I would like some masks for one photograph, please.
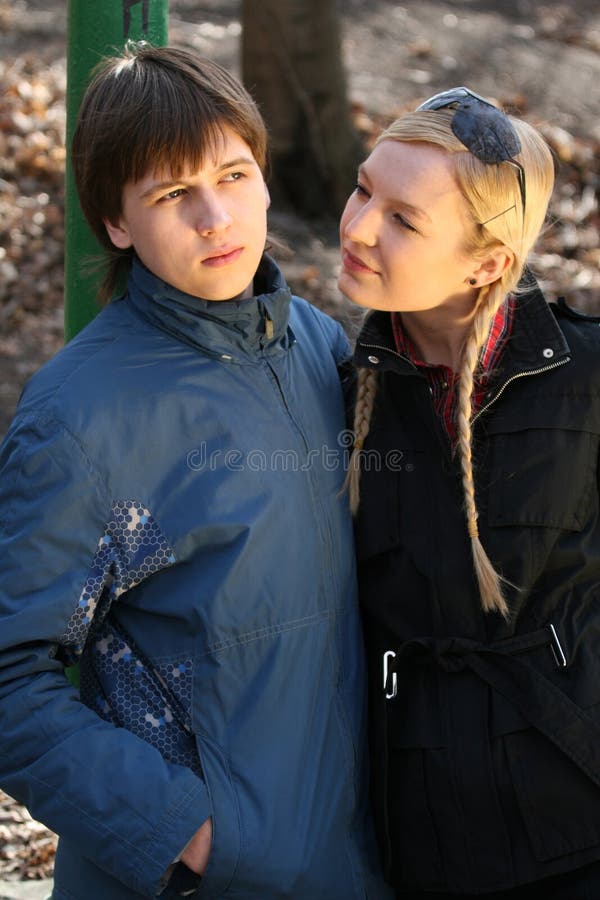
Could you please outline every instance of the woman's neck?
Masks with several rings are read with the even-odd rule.
[[[460,370],[462,356],[465,344],[475,318],[475,307],[471,304],[463,314],[457,314],[456,308],[439,306],[429,310],[421,310],[401,313],[402,325],[424,362],[435,365],[443,364],[456,373]]]

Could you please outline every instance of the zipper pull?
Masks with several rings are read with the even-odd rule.
[[[265,335],[267,340],[271,340],[274,335],[274,324],[268,313],[265,308]]]

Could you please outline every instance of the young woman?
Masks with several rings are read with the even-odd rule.
[[[356,514],[360,577],[370,671],[373,794],[380,841],[389,879],[402,898],[486,895],[491,898],[578,899],[600,897],[600,533],[597,472],[600,428],[600,334],[597,321],[545,300],[524,262],[543,225],[553,182],[553,160],[547,145],[533,127],[510,117],[463,87],[436,96],[386,129],[361,169],[341,221],[342,263],[339,287],[352,301],[371,309],[356,346],[358,381],[349,487]]]

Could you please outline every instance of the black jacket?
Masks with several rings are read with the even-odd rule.
[[[600,423],[600,333],[598,321],[571,311],[564,303],[549,306],[537,288],[519,299],[512,335],[474,428],[475,481],[481,540],[495,566],[509,582],[510,622],[481,610],[465,521],[460,467],[436,418],[425,377],[394,349],[389,313],[370,314],[356,347],[355,363],[381,372],[375,409],[364,455],[357,532],[361,589],[369,660],[373,794],[380,840],[391,882],[397,887],[476,894],[505,889],[577,867],[600,857],[600,536],[598,470]]]

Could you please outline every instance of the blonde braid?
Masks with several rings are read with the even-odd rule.
[[[350,508],[353,515],[357,512],[359,504],[360,458],[364,443],[368,434],[377,390],[377,373],[373,370],[361,367],[358,371],[357,392],[354,420],[354,447],[350,457],[348,470],[344,484],[344,489],[348,491]]]
[[[488,334],[493,317],[505,298],[501,285],[497,283],[491,286],[482,288],[478,300],[478,311],[475,317],[472,330],[465,347],[459,381],[457,412],[458,447],[462,471],[462,476],[468,531],[471,541],[474,566],[478,582],[482,606],[485,612],[498,611],[508,620],[509,610],[502,588],[502,578],[495,570],[480,540],[479,535],[472,456],[472,400],[475,373],[477,368],[480,350]]]

